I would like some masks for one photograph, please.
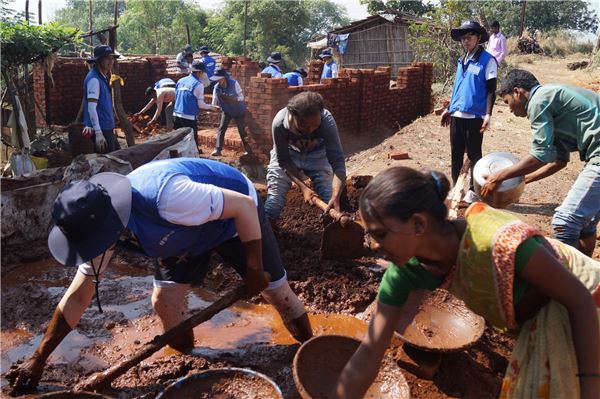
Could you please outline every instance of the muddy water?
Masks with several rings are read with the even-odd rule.
[[[93,303],[85,313],[77,330],[70,333],[49,358],[50,365],[77,365],[78,372],[83,375],[106,368],[118,359],[135,351],[162,331],[160,322],[151,308],[152,276],[144,269],[119,263],[118,259],[100,284],[100,296],[104,313],[100,314]],[[3,319],[0,335],[2,342],[1,367],[3,375],[14,362],[31,354],[42,339],[43,327],[50,317],[51,311],[60,299],[76,271],[59,266],[52,260],[23,265],[16,273],[10,273],[3,277],[3,305],[14,308],[19,306],[8,299],[20,288],[35,281],[30,294],[46,303],[49,311],[24,325],[21,318],[15,315]],[[272,345],[293,345],[297,342],[288,334],[277,313],[271,306],[240,301],[194,329],[195,337],[195,355],[219,358],[220,354],[243,349],[255,344]],[[310,319],[316,335],[337,333],[361,339],[366,330],[366,323],[348,315],[326,314],[310,314]],[[188,296],[188,304],[191,310],[204,308],[216,298],[215,293],[195,287]],[[177,353],[165,347],[143,363],[148,364]],[[4,387],[7,382],[3,377],[1,383]]]

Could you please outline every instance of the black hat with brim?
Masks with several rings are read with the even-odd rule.
[[[303,68],[298,68],[293,71],[296,72],[302,75],[302,77],[307,77],[307,73],[305,69]]]
[[[119,58],[120,54],[112,49],[110,46],[106,45],[97,45],[99,46],[95,46],[93,52],[93,56],[85,60],[89,63],[93,63],[97,61],[101,58],[105,56],[111,55],[115,58]]]
[[[68,184],[61,192],[54,203],[53,218],[56,224],[49,233],[48,244],[51,253],[55,259],[66,266],[76,266],[87,262],[103,253],[117,240],[127,225],[131,212],[132,193],[130,183],[126,176],[111,172],[105,172],[93,176],[87,181],[76,181]]]
[[[272,52],[270,56],[266,60],[270,63],[274,63],[276,64],[281,62],[282,61],[282,57],[281,53],[277,52]]]
[[[486,43],[489,39],[489,33],[476,21],[466,21],[461,24],[461,26],[451,30],[451,36],[454,41],[460,41],[462,36],[466,34],[471,32],[476,34],[481,35],[479,43]]]

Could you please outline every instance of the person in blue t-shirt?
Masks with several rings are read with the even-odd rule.
[[[179,80],[176,85],[175,100],[173,115],[174,128],[191,127],[194,132],[194,138],[198,147],[197,128],[197,118],[201,109],[215,111],[219,110],[219,107],[204,103],[204,87],[210,85],[206,73],[206,67],[200,60],[194,60],[191,67],[192,72],[186,77]]]
[[[279,65],[282,61],[281,53],[277,52],[272,52],[270,56],[267,58],[268,66],[264,69],[263,69],[261,73],[265,73],[270,74],[272,78],[282,78],[282,73]]]
[[[252,150],[247,140],[247,136],[245,130],[245,120],[246,106],[242,90],[238,82],[230,77],[224,68],[218,68],[211,79],[216,84],[213,93],[212,104],[221,108],[222,112],[221,119],[217,134],[215,149],[210,156],[221,156],[226,131],[232,118],[235,120],[240,137],[245,150],[244,156],[252,154]]]
[[[203,46],[199,49],[201,57],[200,61],[203,62],[206,67],[206,74],[209,80],[213,76],[215,71],[216,65],[216,60],[208,54],[210,54],[209,48],[207,46]],[[211,81],[209,87],[209,92],[212,93],[215,85],[213,81]]]
[[[303,79],[307,77],[307,72],[303,69],[305,68],[299,68],[282,76],[287,79],[288,79],[288,85],[291,86],[302,86],[304,85],[304,81]]]
[[[46,360],[63,339],[74,329],[93,298],[101,278],[108,268],[116,246],[122,247],[122,238],[135,239],[139,252],[156,259],[152,305],[166,331],[184,321],[187,311],[187,297],[191,286],[200,284],[208,271],[213,253],[218,253],[226,264],[232,266],[243,279],[247,297],[261,293],[266,301],[275,307],[291,335],[302,342],[312,338],[312,328],[304,305],[290,288],[275,237],[267,220],[261,200],[251,181],[235,168],[215,161],[197,158],[178,158],[151,162],[138,168],[126,176],[111,172],[96,174],[88,180],[80,180],[67,184],[55,201],[52,214],[55,226],[49,234],[48,243],[51,254],[62,264],[77,268],[74,279],[56,308],[43,338],[32,356],[8,374],[14,393],[28,393],[34,391],[42,375]],[[168,341],[171,348],[188,354],[194,347],[194,332],[190,329]],[[99,310],[101,301],[96,297]]]
[[[338,66],[334,59],[330,49],[326,49],[318,56],[323,60],[324,64],[321,79],[330,78],[338,78]]]
[[[93,64],[84,81],[84,93],[83,98],[84,102],[83,115],[84,128],[82,134],[86,137],[93,139],[96,153],[107,153],[120,149],[114,130],[115,124],[111,91],[109,78],[115,58],[119,57],[119,54],[115,53],[112,48],[106,45],[99,45],[94,48],[93,55],[87,62]]]
[[[490,36],[483,27],[476,21],[466,21],[458,28],[451,30],[452,40],[460,41],[465,51],[465,55],[459,58],[453,89],[449,106],[443,111],[441,121],[442,126],[450,126],[451,165],[453,184],[457,181],[462,167],[465,150],[473,167],[482,156],[482,148],[483,134],[490,124],[496,89],[498,65],[494,57],[483,48],[482,43],[486,43]],[[464,202],[471,203],[477,200],[477,196],[473,190],[473,176],[471,167],[471,180],[470,187],[464,198]]]

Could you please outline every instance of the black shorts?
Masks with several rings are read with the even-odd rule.
[[[246,257],[244,248],[240,239],[237,236],[200,255],[162,258],[155,259],[155,280],[162,281],[168,281],[185,284],[199,285],[207,273],[213,252],[218,253],[226,263],[233,267],[240,276],[244,277],[246,273]],[[277,242],[265,214],[262,202],[259,197],[259,203],[257,210],[261,228],[263,253],[262,254],[264,271],[269,272],[271,282],[277,281],[284,277],[286,272],[283,266]]]

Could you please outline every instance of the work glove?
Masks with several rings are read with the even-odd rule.
[[[483,119],[483,121],[482,125],[479,132],[483,134],[489,127],[491,119],[491,115],[487,114],[486,114]]]
[[[96,152],[101,153],[105,153],[108,146],[108,144],[102,132],[103,131],[95,131],[95,144]]]
[[[91,138],[94,134],[94,129],[91,127],[84,127],[83,132],[82,130],[82,135],[87,138]]]
[[[441,122],[440,120],[441,126],[445,127],[449,125],[451,121],[451,116],[447,108],[443,111],[443,112],[441,116]]]

